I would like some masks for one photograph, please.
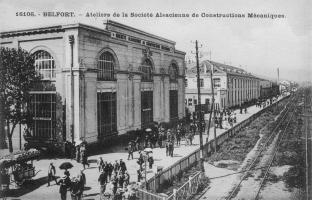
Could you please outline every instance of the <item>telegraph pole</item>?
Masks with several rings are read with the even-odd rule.
[[[74,39],[74,35],[69,35],[69,41],[71,49],[71,58],[70,75],[71,93],[71,102],[70,106],[71,108],[71,118],[70,129],[72,145],[74,144],[74,84],[73,67],[73,51]],[[72,147],[75,148],[75,147],[76,146]]]
[[[197,76],[197,80],[198,98],[198,112],[199,124],[198,129],[199,127],[200,141],[200,167],[203,172],[204,172],[203,157],[203,143],[202,126],[202,119],[201,104],[201,100],[200,83],[200,72],[199,65],[198,48],[198,43],[197,39],[195,43],[196,55],[196,60]]]
[[[212,98],[212,103],[211,108],[213,109],[210,111],[213,112],[214,128],[214,140],[215,152],[217,152],[217,143],[216,128],[215,120],[216,116],[215,108],[214,101],[215,103],[214,92],[213,76],[213,71],[214,69],[212,63],[211,65],[210,76],[211,80],[211,84]],[[210,119],[212,114],[212,113],[210,115]]]

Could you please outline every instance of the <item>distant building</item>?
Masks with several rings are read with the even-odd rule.
[[[6,32],[1,33],[1,46],[13,48],[20,47],[35,55],[35,66],[41,75],[44,82],[52,87],[42,88],[32,92],[33,96],[31,105],[34,116],[31,133],[28,137],[28,141],[35,146],[48,146],[58,141],[85,140],[90,143],[101,141],[126,133],[127,131],[140,129],[150,126],[153,121],[160,122],[176,121],[184,117],[184,83],[185,53],[175,49],[175,42],[119,23],[108,20],[103,29],[81,24],[62,25]]]
[[[227,108],[239,105],[245,102],[251,101],[253,99],[257,99],[260,95],[260,79],[242,69],[235,67],[207,60],[200,63],[200,78],[201,102],[202,104],[211,105],[212,100],[211,81],[210,73],[211,67],[209,63],[213,65],[214,70],[213,74],[213,78],[215,101],[215,108],[222,110],[223,108]],[[198,103],[197,83],[196,68],[195,63],[187,63],[188,68],[186,74],[185,104],[188,109],[191,112],[195,111],[195,107]]]

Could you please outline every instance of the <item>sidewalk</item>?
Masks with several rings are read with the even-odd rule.
[[[23,190],[19,189],[11,196],[23,199],[55,199],[60,197],[59,191],[59,187],[52,183],[53,186],[47,187],[47,174],[49,163],[53,162],[57,170],[56,175],[62,177],[64,172],[57,167],[61,164],[66,161],[72,162],[74,166],[70,171],[71,176],[76,176],[82,167],[82,165],[74,160],[66,159],[52,159],[54,160],[42,159],[44,160],[34,161],[34,165],[39,172],[34,178],[32,184],[23,186]],[[130,177],[130,182],[134,182],[137,181],[137,175],[136,171],[138,168],[138,164],[136,163],[138,156],[138,152],[134,152],[134,160],[127,160],[128,152],[117,152],[113,153],[109,153],[91,156],[87,159],[91,162],[89,167],[84,171],[86,175],[86,189],[84,192],[84,199],[99,199],[99,185],[97,181],[99,174],[96,163],[97,157],[102,157],[104,161],[113,162],[116,160],[123,159],[126,163]],[[196,135],[192,146],[186,146],[184,141],[180,142],[182,143],[180,147],[175,147],[174,152],[174,157],[166,157],[165,148],[154,148],[153,153],[154,161],[153,170],[149,170],[147,174],[148,179],[152,177],[156,171],[158,165],[164,168],[168,167],[189,154],[193,151],[199,148],[199,136]],[[260,110],[260,107],[252,106],[247,109],[247,114],[239,114],[239,110],[235,111],[237,117],[237,121],[240,122],[244,120]],[[226,131],[225,129],[216,129],[217,136]],[[213,140],[213,128],[210,128],[209,140]],[[206,132],[203,136],[203,140],[205,143],[207,136],[207,129]],[[69,192],[68,197],[69,199]]]

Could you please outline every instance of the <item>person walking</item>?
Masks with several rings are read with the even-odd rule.
[[[122,172],[123,174],[127,169],[126,164],[121,158],[120,161],[120,169]]]
[[[174,143],[175,142],[171,140],[170,142],[169,140],[169,156],[173,157]]]
[[[129,142],[128,147],[128,161],[130,158],[130,156],[132,160],[133,158],[133,147],[132,142]]]
[[[54,180],[56,184],[58,184],[55,176],[56,172],[55,166],[54,166],[52,162],[51,162],[49,166],[48,173],[48,188],[50,185],[50,181],[53,180]]]
[[[153,169],[152,168],[154,161],[153,157],[151,156],[149,156],[148,159],[149,165],[149,169]]]
[[[85,165],[87,165],[89,169],[88,157],[87,156],[86,149],[82,150],[81,151],[81,161],[84,169],[85,169]]]
[[[81,193],[81,197],[83,194],[84,188],[86,184],[86,177],[82,169],[81,168],[80,173],[78,176],[78,179],[80,187]]]
[[[66,200],[67,196],[68,183],[66,183],[66,180],[67,176],[63,176],[59,182],[57,183],[60,185],[59,190],[59,192],[61,196],[61,200]]]
[[[104,162],[102,158],[103,157],[99,157],[99,160],[98,158],[97,162],[99,173],[101,170],[102,169],[103,169]]]
[[[142,175],[142,171],[140,169],[138,170],[137,171],[137,182],[140,182],[143,177]]]
[[[79,182],[78,178],[75,177],[71,185],[71,190],[70,188],[71,194],[71,196],[72,200],[81,200],[82,195],[82,191],[81,186]]]
[[[100,177],[99,175],[98,181],[100,185],[100,199],[103,200],[105,199],[104,195],[106,187],[107,179],[107,178],[104,173],[104,170],[101,170]]]

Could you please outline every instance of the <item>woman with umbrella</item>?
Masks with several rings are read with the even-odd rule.
[[[67,170],[73,167],[73,165],[69,162],[66,162],[62,163],[59,167],[60,169],[64,169],[65,171],[64,170],[64,175],[69,177],[70,175],[69,171]]]

